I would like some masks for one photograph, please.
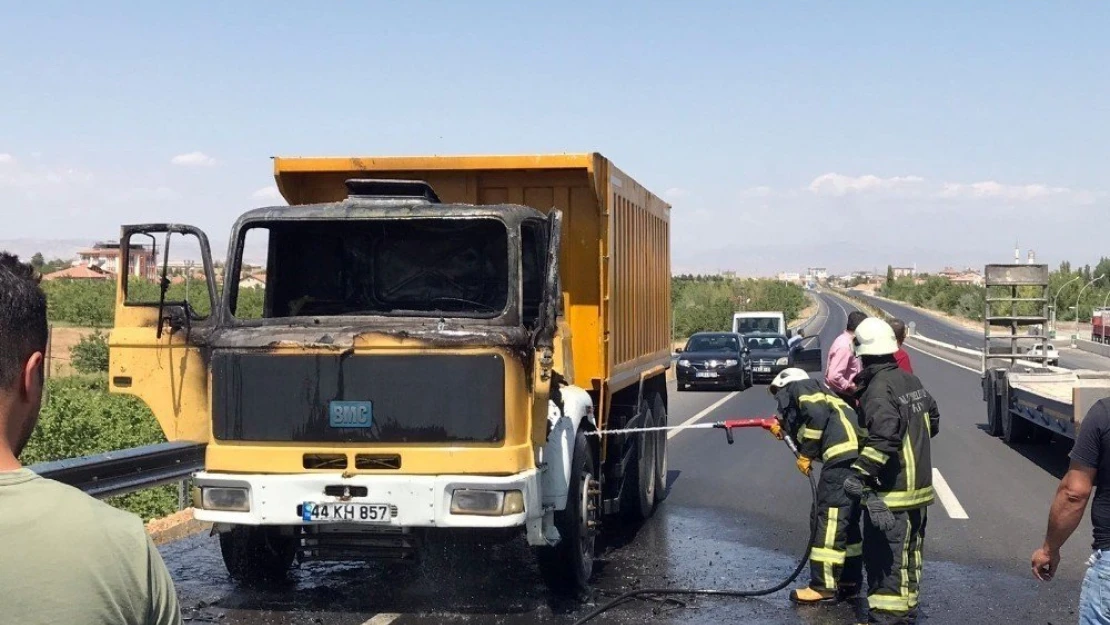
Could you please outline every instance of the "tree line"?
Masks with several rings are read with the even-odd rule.
[[[944,277],[926,274],[915,277],[894,277],[893,267],[888,267],[887,280],[879,292],[888,298],[974,320],[982,320],[985,309],[986,287],[952,283]],[[1102,257],[1097,264],[1074,268],[1070,262],[1063,262],[1057,269],[1050,271],[1047,295],[1049,305],[1057,305],[1057,321],[1074,321],[1078,317],[1080,321],[1089,321],[1094,309],[1110,305],[1110,258]],[[1034,302],[1022,302],[1015,308],[1020,315],[1039,315],[1041,304]],[[1027,298],[1039,296],[1037,288],[1021,288],[1018,296]],[[1010,297],[1010,291],[1001,287],[995,296]]]
[[[680,339],[702,331],[726,331],[731,328],[733,313],[745,311],[782,311],[788,322],[797,318],[807,305],[804,290],[798,285],[770,279],[738,279],[717,275],[680,275],[672,278],[672,306],[674,318],[673,338]]]

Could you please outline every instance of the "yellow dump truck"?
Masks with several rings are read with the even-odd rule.
[[[158,255],[160,297],[142,302],[128,295],[142,272],[120,272],[115,325],[110,338],[111,390],[138,396],[150,406],[169,439],[207,442],[205,470],[195,476],[195,518],[214,523],[228,570],[242,580],[283,574],[298,559],[409,558],[438,533],[463,532],[480,539],[503,540],[523,535],[536,550],[543,573],[551,584],[582,589],[589,581],[599,525],[643,521],[666,495],[666,438],[662,433],[606,436],[613,429],[666,424],[670,334],[669,206],[597,153],[565,155],[424,157],[274,158],[276,184],[289,205],[248,211],[233,226],[226,263],[218,273],[202,231],[176,223],[124,226],[120,250],[125,255]],[[191,286],[214,302],[208,311],[171,293],[170,245],[191,236],[199,246],[207,288]],[[163,237],[164,255],[142,244],[151,237]],[[259,270],[248,276],[251,253],[264,257]],[[261,302],[255,309],[245,305],[249,295]]]

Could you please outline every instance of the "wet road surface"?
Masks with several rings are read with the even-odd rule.
[[[785,447],[760,430],[736,431],[736,445],[728,446],[719,430],[688,430],[670,438],[670,496],[640,530],[608,535],[596,569],[595,596],[587,605],[550,594],[542,584],[531,553],[522,539],[495,546],[438,547],[416,566],[369,564],[303,564],[283,583],[260,588],[241,587],[227,578],[215,538],[200,534],[161,548],[175,579],[188,622],[262,625],[329,623],[359,625],[456,623],[491,624],[570,624],[600,602],[631,588],[654,587],[756,588],[772,586],[792,571],[808,537],[809,488]],[[1063,551],[1064,559],[1055,581],[1044,585],[1030,578],[1028,557],[1042,539],[1048,506],[1066,464],[1066,441],[1046,446],[1009,447],[980,429],[985,416],[976,374],[914,350],[913,363],[924,383],[938,397],[943,427],[934,442],[934,463],[968,518],[953,518],[950,503],[931,506],[926,541],[921,623],[1073,623],[1091,528],[1086,520]],[[803,608],[790,606],[786,590],[760,599],[688,598],[632,601],[597,619],[594,623],[783,623],[832,624],[853,622],[852,610],[845,604]],[[704,420],[771,414],[775,405],[762,385],[741,393],[677,392],[671,387],[670,422],[679,423],[724,399]],[[846,322],[842,307],[824,295],[822,345],[829,345]]]

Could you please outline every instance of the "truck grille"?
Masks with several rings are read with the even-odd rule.
[[[212,359],[213,427],[215,438],[227,441],[357,443],[486,443],[502,441],[505,432],[504,359],[497,355],[407,355],[291,354],[248,352],[217,352]],[[353,402],[366,407],[369,418],[354,425],[333,424],[328,413],[332,401]],[[355,457],[359,468],[399,468],[400,457]],[[306,464],[326,465],[339,464],[337,459],[317,455],[305,459]]]

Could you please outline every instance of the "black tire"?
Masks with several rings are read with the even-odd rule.
[[[282,536],[278,527],[266,526],[237,526],[230,531],[219,534],[221,552],[226,568],[233,579],[245,583],[269,582],[284,579],[296,556],[297,542],[293,536]]]
[[[987,398],[987,432],[992,436],[998,437],[1002,435],[1003,431],[1001,419],[1002,407],[1004,404],[1004,398],[999,397],[995,390],[994,384],[988,379]]]
[[[592,451],[584,433],[580,430],[576,435],[569,487],[567,506],[564,510],[555,512],[554,520],[561,537],[559,543],[550,547],[537,548],[537,560],[541,574],[550,589],[557,591],[581,594],[589,591],[589,582],[593,572],[600,501],[595,493],[601,492],[595,478],[596,470]]]
[[[668,494],[667,486],[668,474],[667,441],[666,431],[658,431],[655,450],[655,475],[656,481],[654,497],[656,505],[665,500]],[[666,403],[661,394],[655,393],[652,399],[653,415],[656,426],[668,426],[668,421]]]
[[[632,453],[624,479],[622,494],[622,512],[629,521],[640,522],[647,520],[653,514],[655,499],[655,437],[650,433],[642,433],[634,437]],[[650,406],[645,398],[640,401],[640,413],[644,415],[642,427],[653,427],[655,422]]]
[[[1028,442],[1030,436],[1031,430],[1036,427],[1030,422],[1007,411],[1000,415],[1003,429],[1002,436],[1004,441],[1011,444]]]

